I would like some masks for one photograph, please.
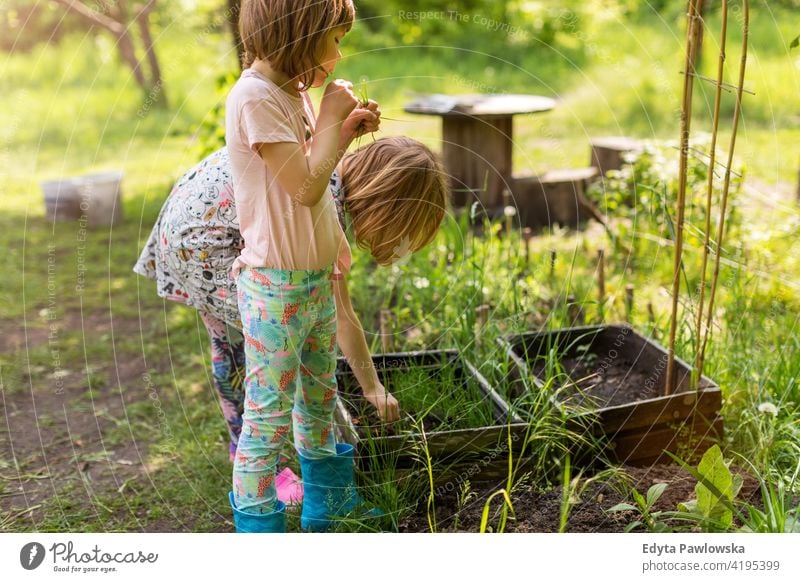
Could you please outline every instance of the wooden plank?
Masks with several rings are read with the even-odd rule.
[[[487,482],[494,481],[498,483],[498,488],[503,487],[508,476],[508,459],[477,459],[448,463],[437,462],[433,466],[433,473],[434,489],[437,494],[448,493],[458,490],[466,481],[475,482]],[[427,476],[427,469],[421,462],[412,466],[400,467],[395,467],[395,476],[399,480],[415,476]],[[514,460],[514,470],[518,476],[535,469],[535,463],[527,458],[520,460]],[[363,468],[360,472],[370,474],[369,468]]]
[[[670,422],[675,422],[697,413],[705,414],[713,417],[721,408],[721,392],[718,388],[702,390],[698,392],[688,392],[611,407],[600,409],[596,412],[596,422],[602,426],[605,433],[610,434]],[[559,409],[564,410],[563,406],[559,404]],[[595,416],[590,413],[585,416]]]
[[[444,457],[456,454],[478,454],[499,447],[507,448],[509,433],[512,443],[512,450],[516,451],[522,448],[528,426],[527,422],[496,426],[433,432],[426,434],[424,440],[421,434],[413,433],[372,438],[373,446],[385,454],[408,451],[415,449],[422,450],[423,443],[427,441],[428,453],[433,457]],[[361,448],[367,447],[367,438],[361,437]]]
[[[694,460],[698,454],[702,454],[709,446],[721,438],[722,426],[722,420],[719,416],[710,420],[694,416],[669,426],[665,425],[657,426],[650,430],[619,436],[612,439],[614,456],[620,463],[633,464],[645,459],[661,458],[665,461],[671,458],[663,452],[667,450],[683,458]]]
[[[519,94],[472,94],[454,95],[430,94],[420,96],[404,106],[404,110],[409,113],[428,115],[447,116],[505,116],[543,112],[553,109],[556,103],[553,99],[543,96]]]

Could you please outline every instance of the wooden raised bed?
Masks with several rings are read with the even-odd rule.
[[[616,462],[639,466],[672,461],[664,450],[694,462],[714,443],[723,437],[720,388],[706,377],[701,378],[698,390],[690,390],[691,367],[676,357],[676,388],[673,394],[663,396],[668,351],[626,326],[607,325],[571,328],[549,332],[534,332],[504,337],[500,340],[513,364],[512,377],[518,383],[524,375],[532,389],[545,389],[548,359],[551,375],[555,369],[554,393],[550,398],[556,408],[569,417],[574,428],[588,426],[593,434],[607,438],[609,456]],[[556,360],[561,369],[552,367]],[[517,394],[522,384],[516,386]]]
[[[419,469],[422,443],[427,441],[427,450],[438,470],[446,468],[449,472],[458,471],[466,465],[477,464],[480,469],[507,458],[510,425],[512,433],[512,451],[522,446],[522,440],[527,425],[509,411],[508,405],[471,363],[460,357],[456,350],[436,350],[432,351],[391,353],[374,355],[372,359],[382,383],[391,392],[396,376],[406,374],[427,374],[434,380],[446,370],[454,380],[450,394],[460,390],[469,390],[473,400],[482,400],[484,406],[491,410],[490,425],[440,430],[424,420],[425,435],[418,431],[395,431],[392,425],[380,424],[370,405],[364,401],[359,385],[349,365],[344,358],[339,358],[336,371],[340,398],[350,418],[352,430],[357,436],[359,465],[368,472],[375,462],[391,463],[399,470]],[[403,394],[395,394],[401,405],[401,416],[413,411],[403,410]],[[372,410],[369,422],[364,418],[366,410]],[[472,475],[474,481],[481,475]]]

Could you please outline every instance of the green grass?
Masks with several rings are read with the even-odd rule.
[[[457,372],[453,363],[444,363],[432,370],[430,366],[418,367],[410,366],[406,369],[390,371],[384,374],[382,380],[384,387],[396,397],[405,417],[390,426],[393,434],[418,431],[418,423],[423,422],[429,431],[487,427],[495,424],[493,403],[479,388],[476,381],[463,377]],[[386,427],[378,422],[373,406],[357,396],[347,398],[362,424],[369,420],[369,430],[381,434]],[[348,394],[359,394],[360,390],[352,377],[346,377],[342,391]]]
[[[61,325],[56,343],[62,364],[77,384],[78,405],[90,411],[98,394],[123,394],[141,379],[118,381],[116,370],[132,360],[145,359],[167,421],[159,421],[154,403],[146,399],[127,404],[102,439],[110,449],[138,442],[146,445],[147,474],[128,483],[121,494],[92,492],[77,476],[56,483],[38,531],[138,531],[169,523],[176,529],[220,532],[231,515],[225,496],[230,481],[225,429],[209,378],[208,341],[194,311],[157,299],[152,283],[130,272],[173,181],[198,160],[201,141],[195,131],[219,103],[215,79],[235,66],[225,36],[215,32],[195,43],[196,30],[175,20],[158,39],[171,109],[142,111],[141,95],[104,40],[72,35],[59,47],[40,46],[29,54],[3,55],[0,61],[0,175],[3,189],[0,201],[0,265],[8,275],[0,291],[0,320],[30,335],[29,346],[0,355],[3,395],[19,398],[52,385],[53,355],[46,339],[52,315]],[[347,38],[337,76],[365,82],[369,97],[379,102],[386,117],[382,134],[407,134],[439,149],[440,121],[402,112],[411,92],[520,92],[558,97],[554,112],[515,119],[514,168],[535,171],[588,164],[590,137],[613,134],[676,140],[682,34],[678,21],[650,16],[636,21],[586,20],[582,39],[559,37],[555,46],[508,53],[512,65],[481,51],[480,38],[465,40],[467,50],[450,47],[372,47],[366,32],[356,30]],[[599,231],[568,233],[556,229],[531,243],[529,265],[523,265],[520,234],[501,235],[501,225],[489,225],[483,238],[472,236],[468,213],[459,218],[449,215],[437,240],[397,269],[374,269],[365,253],[355,248],[351,282],[354,304],[369,334],[377,331],[377,310],[389,306],[395,316],[397,349],[457,347],[501,390],[507,383],[510,368],[493,343],[499,335],[529,330],[532,319],[551,329],[571,324],[566,299],[573,294],[590,322],[597,320],[595,250],[606,247],[606,321],[622,320],[625,284],[634,283],[636,298],[631,321],[638,329],[666,334],[671,268],[669,241],[652,239],[650,230],[631,228],[639,257],[635,265]],[[705,372],[723,387],[727,451],[750,459],[769,481],[791,489],[800,444],[798,306],[797,206],[745,192],[743,218],[723,267],[717,321]],[[760,2],[753,20],[753,48],[744,109],[737,151],[749,184],[795,183],[800,152],[800,119],[796,105],[799,52],[785,49],[794,32],[790,13],[769,13]],[[93,230],[80,242],[75,225],[46,221],[38,181],[102,169],[123,169],[126,221],[110,229]],[[538,483],[556,483],[564,471],[559,464],[575,439],[549,405],[548,391],[528,391],[515,407],[531,425],[529,447]],[[399,485],[389,462],[375,475],[364,477],[365,496],[388,511],[384,527],[393,530],[427,493],[427,475],[417,475]],[[414,391],[393,386],[408,408],[427,409],[443,391]],[[699,131],[710,125],[704,104],[711,93],[697,89],[695,126]],[[490,320],[477,343],[474,331],[476,306],[490,303]],[[35,529],[25,516],[0,515],[14,532]],[[691,282],[697,279],[697,243],[690,241],[686,261]],[[679,353],[691,352],[692,328],[679,328]],[[704,74],[713,74],[713,32],[706,43]],[[75,292],[80,259],[88,266],[83,291]],[[732,37],[727,62],[734,68],[738,50]],[[763,402],[775,404],[776,415],[758,410]],[[115,327],[101,326],[110,313]],[[34,419],[45,427],[52,418]]]

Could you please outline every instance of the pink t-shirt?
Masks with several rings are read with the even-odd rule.
[[[330,188],[315,206],[308,207],[298,204],[292,194],[283,189],[257,152],[257,144],[273,142],[292,142],[300,144],[308,157],[316,121],[311,99],[305,91],[296,97],[288,94],[271,81],[253,69],[246,69],[230,91],[226,103],[226,141],[230,157],[236,206],[244,247],[232,267],[231,274],[235,279],[244,265],[291,270],[318,270],[332,265],[335,278],[348,272],[351,264],[350,248],[338,220],[335,204]]]

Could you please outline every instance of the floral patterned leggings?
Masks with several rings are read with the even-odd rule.
[[[246,359],[245,392],[243,419],[233,471],[233,491],[236,505],[241,511],[258,514],[273,512],[276,498],[274,481],[279,454],[293,432],[295,446],[306,456],[320,458],[336,454],[336,443],[333,426],[337,395],[335,346],[336,342],[336,313],[331,276],[333,267],[317,270],[286,270],[244,267],[237,278],[239,308],[242,321]]]
[[[230,439],[229,452],[232,460],[236,452],[242,425],[242,419],[245,395],[244,389],[245,367],[245,342],[244,337],[240,329],[217,318],[207,312],[200,311],[199,314],[210,336],[212,364],[212,374],[223,414],[227,424]]]

